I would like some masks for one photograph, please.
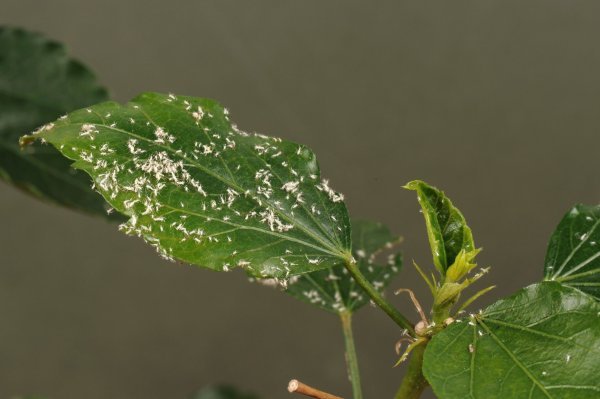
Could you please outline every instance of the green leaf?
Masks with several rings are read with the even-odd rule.
[[[328,311],[335,313],[346,311],[354,312],[369,302],[370,298],[357,284],[343,265],[333,267],[302,275],[290,280],[286,290],[290,295]],[[382,292],[394,276],[399,273],[402,263],[401,253],[390,254],[387,259],[387,264],[381,265],[376,263],[377,255],[399,243],[402,238],[392,235],[387,227],[380,223],[358,220],[352,222],[353,255],[361,272],[378,291]]]
[[[63,46],[40,35],[22,30],[0,27],[0,178],[39,198],[87,212],[106,216],[107,203],[91,189],[91,182],[88,176],[71,168],[69,161],[53,148],[36,144],[21,152],[18,143],[19,137],[46,123],[54,120],[67,112],[107,99],[106,90],[100,86],[88,68],[68,56]]]
[[[600,369],[600,305],[592,298],[575,289],[553,282],[542,282],[522,289],[512,296],[501,300],[488,307],[483,313],[453,324],[432,338],[425,352],[423,372],[436,394],[442,399],[485,398],[588,398],[600,396],[600,381],[597,374]]]
[[[591,295],[600,301],[600,206],[577,205],[566,214],[551,237],[546,256],[544,273],[547,280],[555,280],[567,285],[574,287]]]
[[[258,396],[253,394],[243,393],[239,392],[236,388],[230,386],[225,385],[221,386],[211,386],[204,388],[190,397],[190,399],[258,399]]]
[[[427,231],[433,258],[434,264],[440,273],[444,276],[447,269],[453,264],[456,257],[462,249],[468,252],[473,251],[475,247],[471,231],[461,213],[444,194],[443,192],[435,188],[420,180],[416,180],[408,183],[405,188],[416,191],[426,223]]]
[[[294,275],[334,266],[351,258],[350,226],[343,196],[329,187],[327,180],[322,181],[315,155],[307,147],[276,138],[242,132],[229,121],[228,111],[212,100],[191,97],[146,93],[124,105],[108,102],[75,112],[39,130],[37,134],[23,138],[23,144],[38,138],[49,141],[69,158],[76,161],[72,165],[91,175],[98,190],[115,209],[130,217],[121,227],[126,233],[142,237],[157,248],[161,255],[221,271],[243,266],[251,275],[284,279]]]

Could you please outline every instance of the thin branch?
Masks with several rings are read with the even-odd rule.
[[[429,279],[423,271],[413,259],[413,264],[415,268],[422,278],[426,283],[431,291],[432,295],[436,296],[436,287],[434,283]]]
[[[340,312],[340,316],[345,343],[346,355],[346,361],[348,374],[352,387],[354,399],[362,399],[362,393],[359,368],[352,330],[352,314],[348,311]]]
[[[395,293],[397,295],[403,292],[407,292],[409,295],[415,307],[421,318],[421,319],[425,324],[429,324],[428,320],[425,314],[421,305],[417,299],[414,293],[411,289],[405,288],[400,288],[402,289],[398,289]]]
[[[414,328],[411,322],[402,314],[388,302],[383,297],[373,286],[358,268],[355,262],[347,261],[344,265],[354,279],[366,292],[375,304],[381,309],[397,324],[404,329],[408,330],[411,335],[414,335]]]
[[[304,395],[310,397],[318,399],[343,399],[343,398],[324,392],[309,386],[293,378],[288,385],[288,391],[291,393],[296,393]]]

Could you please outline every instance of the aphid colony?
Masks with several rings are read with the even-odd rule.
[[[55,127],[79,130],[62,146],[70,146],[70,154],[80,167],[94,176],[95,186],[116,209],[129,216],[129,220],[121,225],[121,229],[128,234],[140,236],[155,247],[163,257],[199,263],[218,270],[229,270],[235,266],[246,268],[254,275],[287,279],[291,275],[290,267],[302,262],[313,269],[336,263],[349,246],[347,220],[343,203],[343,195],[334,191],[326,180],[320,180],[314,156],[306,147],[258,134],[247,134],[230,123],[227,111],[212,103],[202,103],[169,95],[160,99],[177,120],[177,129],[164,120],[160,124],[149,116],[143,100],[123,106],[107,103],[88,109],[85,123],[79,122],[76,114],[61,118]],[[256,242],[276,250],[281,254],[265,258],[265,251],[254,251]],[[207,251],[209,243],[229,243]],[[250,238],[256,241],[251,246],[242,244]],[[182,123],[182,114],[189,117],[189,123]],[[39,131],[52,130],[55,126],[47,125]],[[334,224],[319,222],[324,218],[332,220]]]

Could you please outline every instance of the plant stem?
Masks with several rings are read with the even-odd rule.
[[[289,382],[288,387],[288,391],[291,393],[295,393],[318,399],[344,399],[312,387],[305,384],[295,379],[294,379]]]
[[[412,323],[388,302],[383,297],[373,286],[360,271],[355,262],[348,261],[344,264],[346,268],[355,280],[366,292],[376,305],[380,308],[397,324],[404,329],[408,330],[409,333],[414,336],[414,329]]]
[[[352,329],[352,315],[350,311],[342,311],[340,315],[345,344],[345,355],[348,374],[352,387],[354,399],[362,399],[362,392],[360,379],[360,375],[357,356],[355,347]]]
[[[409,361],[407,370],[400,387],[394,399],[415,399],[419,398],[424,390],[428,385],[422,373],[423,356],[426,345],[426,343],[416,347],[412,352],[411,357]]]

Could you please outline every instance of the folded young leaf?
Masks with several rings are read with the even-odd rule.
[[[435,266],[442,275],[445,275],[446,271],[454,262],[456,257],[462,249],[468,252],[473,251],[475,247],[471,231],[461,213],[444,194],[443,192],[435,188],[420,180],[415,180],[407,184],[405,188],[416,191],[426,223],[428,236]]]
[[[92,177],[98,190],[115,209],[130,217],[121,227],[126,233],[140,236],[156,247],[163,256],[222,271],[241,266],[254,276],[284,279],[294,275],[334,266],[351,259],[350,227],[343,196],[330,188],[327,180],[322,180],[315,156],[307,147],[275,138],[243,132],[229,122],[228,111],[212,100],[146,92],[125,105],[109,102],[74,112],[40,129],[36,134],[22,138],[24,143],[37,139],[47,140],[74,162],[73,166],[86,172]]]
[[[69,58],[63,46],[40,35],[19,29],[0,27],[0,178],[39,198],[91,213],[106,216],[107,205],[103,198],[91,189],[91,180],[85,173],[76,171],[70,167],[70,162],[52,147],[35,144],[21,152],[18,143],[19,137],[46,123],[54,120],[67,112],[106,100],[108,92],[97,83],[91,71],[79,62]]]
[[[590,398],[600,396],[600,381],[597,374],[600,369],[600,305],[591,297],[573,288],[564,286],[556,282],[542,282],[522,289],[512,296],[501,300],[490,306],[481,313],[460,322],[456,322],[435,336],[428,345],[425,353],[423,371],[434,391],[441,399],[548,398]]]
[[[554,280],[576,288],[591,295],[600,301],[600,206],[577,205],[566,214],[551,237],[546,256],[544,272],[546,280]]]
[[[369,297],[360,286],[358,286],[345,267],[342,265],[302,275],[290,280],[285,291],[295,297],[328,311],[335,313],[346,311],[354,312],[369,302]],[[401,253],[393,253],[388,256],[387,264],[381,265],[376,264],[376,256],[383,251],[391,248],[400,241],[400,237],[392,235],[388,228],[382,224],[369,221],[356,220],[352,222],[352,232],[353,254],[362,273],[367,279],[378,291],[382,292],[394,276],[399,273],[402,263]]]

